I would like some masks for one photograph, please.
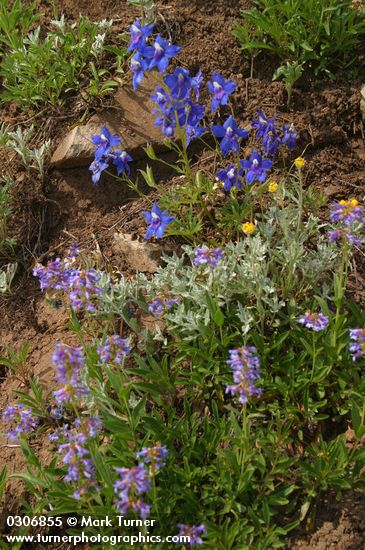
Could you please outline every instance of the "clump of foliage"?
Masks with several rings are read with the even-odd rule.
[[[288,160],[298,140],[293,126],[280,126],[260,110],[250,129],[241,128],[231,113],[224,122],[221,117],[209,128],[216,140],[213,163],[219,165],[215,183],[209,174],[194,173],[188,149],[191,140],[205,135],[204,114],[208,106],[198,104],[202,78],[179,66],[154,93],[156,121],[179,160],[171,165],[182,178],[182,186],[196,191],[189,211],[201,224],[193,237],[184,227],[186,241],[181,256],[171,255],[152,277],[139,274],[133,280],[94,269],[75,243],[64,256],[33,268],[50,305],[67,308],[73,345],[57,342],[52,356],[57,387],[46,399],[36,380],[30,380],[30,392],[15,392],[19,400],[3,409],[3,420],[8,424],[8,439],[18,441],[27,459],[27,472],[17,474],[32,495],[32,503],[24,503],[24,514],[102,518],[113,513],[140,520],[144,529],[149,517],[157,520],[158,540],[151,540],[146,529],[124,532],[116,522],[83,527],[83,542],[94,542],[97,534],[101,549],[117,544],[154,542],[157,548],[174,548],[175,543],[225,549],[242,548],[261,550],[284,547],[289,532],[313,515],[320,496],[331,490],[339,499],[345,490],[364,486],[365,384],[362,374],[365,357],[365,314],[344,295],[353,252],[363,245],[364,209],[355,198],[332,203],[327,222],[305,211],[306,191],[304,187],[305,159]],[[159,36],[150,44],[153,28],[136,22],[131,27],[132,66],[135,87],[153,67],[165,74],[171,58],[180,50]],[[155,184],[151,167],[144,174],[160,196],[162,207],[155,202],[143,213],[147,222],[146,239],[161,238],[166,234],[182,234],[186,190],[172,201],[171,194]],[[121,148],[121,140],[104,126],[92,140],[97,149],[90,169],[95,186],[112,164],[121,178],[133,186],[130,156]],[[230,112],[229,97],[236,85],[215,72],[208,84],[212,111]],[[48,434],[53,458],[45,466],[33,450],[32,437],[41,432]],[[222,218],[217,220],[206,204],[217,183],[223,195]],[[254,151],[241,160],[242,142],[253,128]],[[345,428],[354,430],[353,446],[347,446]],[[206,244],[203,232],[216,231]],[[277,182],[268,177],[269,171],[276,170]],[[157,158],[152,148],[147,149],[151,158]],[[278,154],[283,164],[276,168]],[[67,530],[77,538],[78,530]]]
[[[347,69],[355,64],[357,57],[356,49],[363,43],[365,32],[365,8],[358,9],[351,1],[325,0],[254,0],[254,9],[241,11],[245,21],[236,25],[234,33],[241,43],[241,48],[249,57],[254,57],[260,52],[265,50],[274,54],[283,62],[283,66],[275,73],[276,77],[282,76],[286,82],[294,82],[302,75],[298,68],[308,67],[314,70],[315,74],[324,73],[333,79],[338,69]],[[295,72],[292,68],[289,72],[288,67],[297,67]]]
[[[77,22],[72,24],[65,21],[64,16],[50,22],[51,28],[44,37],[40,27],[29,32],[30,27],[34,24],[38,17],[33,14],[34,5],[22,11],[22,5],[18,0],[11,8],[5,3],[0,14],[0,26],[3,32],[2,45],[2,59],[0,74],[3,79],[0,100],[4,102],[15,102],[23,108],[32,108],[41,105],[59,106],[70,93],[82,90],[89,96],[101,95],[110,92],[119,85],[117,76],[112,78],[110,71],[100,67],[107,51],[115,56],[113,70],[116,75],[120,72],[127,53],[125,48],[119,48],[107,44],[107,35],[111,27],[111,22],[105,21],[95,23],[81,16]]]

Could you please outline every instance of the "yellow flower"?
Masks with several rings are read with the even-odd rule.
[[[355,207],[359,204],[357,200],[355,199],[343,200],[343,199],[339,201],[339,204],[350,207]]]
[[[276,192],[278,188],[278,184],[275,182],[270,182],[268,189],[268,190],[270,193],[274,193]]]
[[[299,169],[303,168],[305,164],[306,161],[301,157],[297,157],[294,161],[295,166]]]
[[[247,222],[242,224],[242,231],[247,235],[253,234],[255,227],[254,223],[250,222]]]

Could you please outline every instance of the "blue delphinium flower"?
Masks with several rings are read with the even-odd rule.
[[[171,97],[175,99],[184,99],[189,93],[191,89],[192,82],[189,71],[181,67],[177,67],[173,73],[168,75],[164,77],[164,83],[169,87]]]
[[[102,156],[107,155],[112,147],[117,145],[121,143],[121,138],[116,135],[112,135],[106,125],[103,125],[100,134],[93,135],[91,139],[93,144],[98,146],[94,154],[95,160],[100,160]]]
[[[256,395],[260,396],[262,392],[255,385],[260,376],[260,360],[256,355],[257,351],[255,347],[251,346],[245,346],[230,350],[230,358],[226,363],[231,366],[233,373],[234,385],[227,385],[225,393],[230,393],[233,395],[238,395],[238,401],[242,404],[247,404],[249,397]]]
[[[113,163],[116,167],[117,172],[118,176],[124,172],[130,175],[131,171],[130,167],[128,163],[132,161],[133,160],[131,156],[125,151],[123,151],[116,149],[109,155],[113,159]]]
[[[209,91],[212,95],[212,99],[211,106],[214,113],[220,105],[228,105],[228,96],[235,91],[236,85],[233,81],[227,80],[221,75],[217,72],[214,72],[211,81],[208,82],[208,87]]]
[[[218,179],[224,183],[224,191],[229,192],[232,187],[236,187],[238,189],[242,189],[242,183],[240,175],[238,169],[231,164],[229,164],[226,169],[221,169],[217,174]]]
[[[132,347],[129,340],[121,338],[119,335],[111,335],[106,341],[103,345],[97,348],[97,353],[99,357],[103,363],[116,363],[121,364],[123,361],[125,356],[131,351]]]
[[[155,67],[162,73],[166,72],[171,58],[176,56],[180,52],[181,48],[178,46],[169,44],[168,41],[163,38],[159,34],[154,42],[153,46],[145,46],[141,52],[143,56],[149,60],[148,70],[151,70]]]
[[[265,115],[262,109],[260,109],[257,114],[257,118],[251,123],[252,127],[256,129],[256,133],[255,135],[257,139],[263,138],[266,133],[270,131],[273,132],[275,131],[275,123],[274,118],[268,119]]]
[[[363,208],[356,199],[351,199],[347,200],[341,200],[331,205],[330,218],[333,223],[343,223],[346,227],[351,226],[355,222],[363,223],[364,219],[364,212]]]
[[[299,323],[312,330],[318,332],[326,329],[329,322],[329,319],[324,315],[322,313],[312,312],[308,309],[305,314],[301,316],[298,320]]]
[[[349,348],[352,358],[354,362],[361,358],[365,356],[365,328],[358,328],[356,329],[350,329],[350,338],[352,341],[350,344]]]
[[[223,125],[213,125],[211,129],[214,136],[221,139],[220,144],[220,148],[224,157],[232,150],[238,154],[239,149],[239,145],[238,138],[247,138],[249,133],[245,130],[238,128],[237,124],[234,120],[230,115]]]
[[[33,415],[32,411],[24,406],[24,405],[20,403],[13,405],[6,405],[3,411],[2,420],[7,424],[13,425],[11,429],[7,431],[7,436],[9,439],[14,441],[17,440],[20,435],[24,434],[28,434],[36,428],[38,422],[38,418]]]
[[[149,62],[138,52],[131,58],[130,67],[131,71],[133,75],[132,79],[133,89],[136,90],[141,83],[144,77],[144,73],[148,68]]]
[[[104,162],[105,161],[98,159],[100,160],[94,160],[91,164],[89,168],[92,172],[92,181],[96,186],[99,182],[100,178],[103,171],[109,167],[108,163]]]
[[[131,468],[114,468],[120,477],[114,484],[114,491],[117,496],[115,504],[119,512],[123,514],[132,511],[140,514],[142,519],[146,519],[150,512],[150,506],[143,501],[142,496],[150,489],[150,478],[147,471],[143,465],[138,465]]]
[[[266,180],[267,176],[266,172],[271,168],[273,164],[271,160],[267,159],[263,159],[261,155],[255,150],[251,155],[248,160],[241,160],[240,162],[242,169],[246,172],[245,177],[246,182],[250,185],[256,180],[262,183]]]
[[[297,133],[292,123],[289,127],[289,125],[283,125],[282,129],[283,133],[282,141],[282,145],[286,145],[286,147],[290,150],[294,150],[296,146],[297,137]]]
[[[162,211],[156,203],[154,203],[151,212],[145,211],[143,212],[146,221],[149,225],[146,232],[145,239],[150,239],[153,235],[157,238],[161,238],[163,236],[165,229],[174,219],[174,217],[169,215],[167,211]]]
[[[149,448],[144,446],[141,451],[136,453],[137,458],[140,462],[140,465],[149,465],[150,475],[155,475],[164,465],[165,467],[165,462],[169,455],[169,452],[166,446],[158,444],[156,446]]]
[[[153,33],[154,23],[148,25],[142,26],[141,23],[141,19],[139,18],[132,24],[129,30],[130,32],[130,43],[127,51],[131,51],[135,49],[141,49],[145,44],[147,36],[148,37]]]
[[[195,256],[193,261],[193,265],[196,266],[209,264],[213,268],[215,268],[220,260],[224,257],[224,251],[220,248],[210,249],[207,247],[198,247],[195,251]]]
[[[199,70],[197,74],[193,77],[191,77],[191,88],[195,93],[195,97],[196,101],[198,101],[200,96],[200,90],[203,80],[203,75],[201,70]]]
[[[282,140],[278,133],[269,131],[264,135],[262,142],[262,144],[263,150],[265,154],[271,156],[275,156],[278,151],[282,145]]]
[[[203,540],[200,536],[206,533],[206,529],[204,524],[197,526],[190,526],[185,524],[179,523],[178,525],[179,531],[178,536],[185,537],[189,537],[189,541],[187,544],[192,545],[198,545],[203,544]],[[187,543],[185,538],[181,540],[183,540],[185,544]]]

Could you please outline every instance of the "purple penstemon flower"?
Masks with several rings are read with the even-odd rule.
[[[69,281],[69,297],[73,311],[87,311],[92,313],[96,311],[97,308],[98,298],[105,290],[97,285],[98,281],[100,280],[100,274],[94,269],[91,268],[87,270],[75,270],[70,274]]]
[[[143,519],[147,518],[150,512],[150,506],[143,501],[142,496],[150,489],[150,478],[147,471],[143,465],[139,465],[132,468],[114,468],[120,477],[114,484],[114,491],[117,496],[117,500],[115,501],[115,505],[120,513],[124,514],[131,510],[140,514],[141,518]]]
[[[214,113],[220,105],[228,105],[229,95],[235,91],[236,85],[233,81],[227,80],[221,75],[217,72],[214,72],[212,77],[210,81],[208,81],[208,89],[212,96],[212,100],[211,104],[212,110]]]
[[[156,38],[155,43],[151,46],[145,46],[142,50],[143,56],[149,60],[148,70],[151,70],[155,67],[162,73],[166,72],[171,58],[176,56],[180,52],[181,48],[177,46],[169,44],[168,41],[163,38],[159,34]]]
[[[166,446],[158,443],[156,446],[148,448],[149,447],[143,447],[141,451],[136,454],[137,458],[140,462],[140,465],[148,465],[150,470],[150,474],[155,475],[164,465],[165,467],[165,462],[169,455],[169,452]]]
[[[2,420],[6,423],[12,425],[12,428],[6,432],[9,439],[15,441],[23,434],[27,434],[33,431],[36,427],[38,422],[38,418],[34,416],[31,410],[27,408],[19,402],[18,404],[5,406],[2,415]]]
[[[312,312],[308,309],[305,314],[301,316],[298,320],[299,323],[312,330],[318,332],[326,329],[329,323],[329,319],[324,315],[320,312]]]
[[[262,183],[266,180],[267,176],[266,172],[271,168],[273,164],[270,159],[263,159],[261,155],[257,151],[253,151],[251,155],[248,160],[241,160],[240,163],[242,168],[246,173],[245,178],[246,182],[250,185],[256,180]]]
[[[143,212],[146,221],[149,225],[146,232],[145,239],[150,239],[153,235],[157,238],[161,238],[163,236],[165,229],[174,219],[174,217],[169,215],[167,211],[162,211],[156,203],[154,203],[151,212],[145,211]]]
[[[148,38],[152,34],[155,24],[153,23],[148,25],[142,26],[141,23],[141,17],[132,24],[129,30],[130,32],[130,43],[127,51],[131,51],[135,49],[141,49],[145,44],[147,36]]]
[[[207,247],[198,247],[195,251],[195,256],[193,261],[193,265],[196,266],[209,264],[212,268],[216,267],[219,261],[221,261],[224,255],[224,251],[220,248],[210,249]]]
[[[77,488],[72,495],[74,499],[79,500],[82,495],[89,493],[91,489],[98,490],[98,486],[95,479],[96,470],[87,445],[90,438],[95,438],[100,432],[102,428],[102,424],[100,418],[96,416],[84,419],[82,425],[79,419],[76,419],[73,427],[65,426],[50,435],[50,441],[58,443],[58,452],[62,457],[62,464],[69,466],[63,481],[70,483],[77,483]]]
[[[33,275],[39,278],[40,282],[40,286],[42,291],[46,290],[51,289],[58,291],[62,291],[67,290],[69,282],[70,271],[65,264],[65,262],[59,258],[48,262],[46,266],[42,266],[41,264],[36,265],[33,270]]]
[[[364,221],[364,210],[362,206],[358,202],[356,199],[349,199],[347,200],[342,200],[331,205],[330,218],[333,223],[342,223],[346,226],[351,226],[354,222],[363,223]]]
[[[132,347],[129,340],[121,338],[119,335],[111,335],[106,341],[103,345],[97,348],[97,352],[99,357],[103,363],[110,363],[114,362],[120,364],[123,362],[125,356],[131,351]]]
[[[352,358],[354,362],[361,358],[365,356],[365,328],[358,328],[356,329],[350,329],[349,334],[350,332],[350,338],[352,341],[350,344],[349,348]]]
[[[100,159],[98,160],[94,160],[91,164],[89,168],[92,172],[92,176],[91,178],[94,185],[98,185],[102,172],[109,167],[108,163],[104,162],[104,161]]]
[[[229,192],[232,187],[236,187],[238,189],[242,189],[242,181],[238,170],[233,164],[229,164],[226,169],[221,169],[216,175],[219,180],[223,182],[225,192]]]
[[[164,313],[170,309],[174,305],[180,303],[178,298],[169,298],[160,296],[155,298],[149,305],[148,310],[155,318],[160,317]]]
[[[352,245],[354,245],[360,248],[363,244],[362,240],[354,234],[348,230],[340,228],[342,229],[338,229],[332,230],[328,232],[328,241],[333,244],[334,242],[342,244],[346,243]]]
[[[217,138],[221,139],[220,144],[220,148],[224,157],[232,150],[237,154],[239,150],[239,145],[238,138],[247,138],[249,133],[245,130],[238,128],[237,124],[234,120],[230,115],[223,125],[214,125],[211,127],[213,135]]]
[[[185,524],[179,523],[178,525],[179,531],[178,536],[185,537],[189,537],[189,542],[186,544],[193,545],[198,545],[203,544],[203,540],[200,536],[206,533],[206,529],[204,524],[197,526],[190,526]],[[184,541],[185,545],[186,543],[185,539],[182,539]]]
[[[61,343],[57,343],[54,352],[52,356],[52,360],[56,368],[56,380],[58,383],[63,385],[63,387],[53,392],[57,404],[68,403],[70,402],[72,398],[77,398],[86,396],[89,392],[88,388],[81,382],[81,373],[85,366],[85,357],[82,348],[78,347],[67,346]]]
[[[100,134],[93,135],[91,139],[93,144],[98,146],[95,152],[95,159],[96,161],[100,160],[102,156],[107,155],[111,147],[115,146],[121,143],[121,138],[116,135],[112,135],[108,128],[103,124]]]
[[[231,367],[233,371],[233,375],[234,385],[227,385],[225,393],[230,393],[233,395],[238,395],[238,401],[242,404],[246,404],[249,398],[255,395],[261,396],[262,391],[255,385],[260,376],[260,360],[256,355],[257,351],[255,347],[251,346],[245,346],[230,350],[230,358],[227,362]]]

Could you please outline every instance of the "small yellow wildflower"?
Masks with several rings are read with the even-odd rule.
[[[271,182],[269,185],[268,190],[270,193],[274,193],[276,192],[278,188],[278,184],[275,182]]]
[[[294,161],[295,166],[299,169],[303,168],[306,162],[304,158],[299,156]]]
[[[255,227],[254,223],[250,222],[247,222],[242,224],[242,231],[247,235],[253,234]]]

